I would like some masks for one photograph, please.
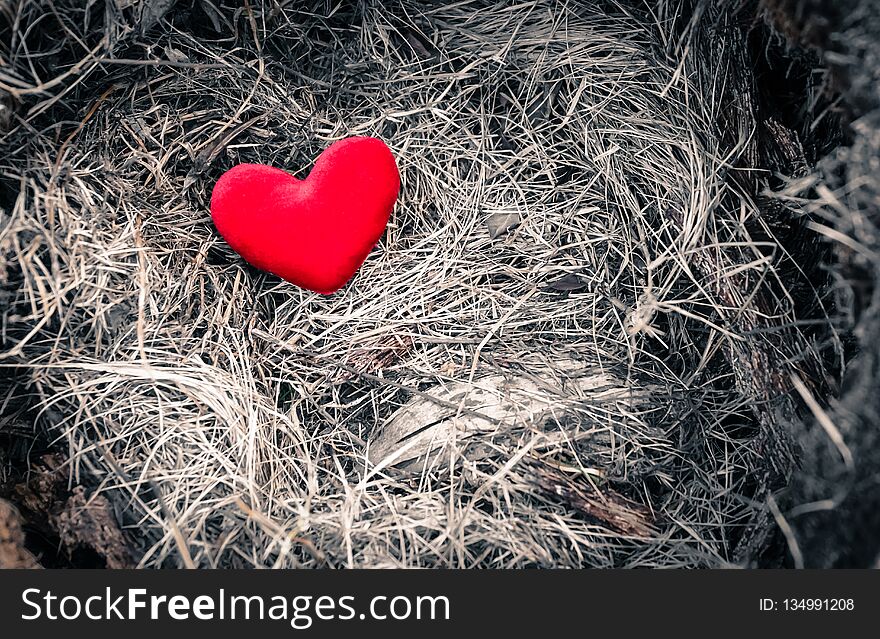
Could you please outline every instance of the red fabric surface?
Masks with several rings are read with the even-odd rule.
[[[241,164],[227,171],[216,183],[211,197],[211,214],[216,228],[229,245],[250,264],[304,288],[327,295],[344,286],[362,264],[383,233],[399,192],[401,182],[393,154],[381,140],[367,137],[352,137],[334,143],[320,155],[308,177],[300,180],[282,170],[264,165]]]

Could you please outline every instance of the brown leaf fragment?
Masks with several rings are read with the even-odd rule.
[[[518,212],[514,211],[500,211],[489,216],[486,221],[486,225],[491,239],[495,239],[520,225],[521,223],[521,218]]]
[[[409,27],[404,27],[401,31],[403,36],[419,58],[430,58],[436,55],[436,50],[432,42],[423,34],[417,30]]]
[[[569,508],[617,533],[642,538],[647,538],[656,533],[650,511],[643,506],[629,500],[610,489],[599,490],[583,481],[578,481],[579,476],[565,473],[544,463],[534,463],[527,466],[527,470],[532,472],[534,486],[547,500]]]
[[[584,290],[589,287],[589,283],[578,275],[573,273],[569,273],[560,279],[550,283],[545,288],[545,290],[559,292],[571,292]]]

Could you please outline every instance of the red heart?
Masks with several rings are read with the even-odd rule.
[[[399,192],[400,178],[393,155],[381,140],[367,137],[352,137],[334,143],[320,155],[308,177],[302,181],[280,169],[263,165],[241,164],[227,171],[216,183],[211,198],[211,215],[218,231],[234,250],[253,266],[276,275],[303,288],[325,294],[338,290],[354,275],[383,233]]]

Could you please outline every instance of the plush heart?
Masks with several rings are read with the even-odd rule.
[[[367,137],[352,137],[334,143],[320,155],[308,177],[302,181],[282,170],[264,165],[242,164],[234,167],[221,176],[214,188],[211,199],[211,216],[220,234],[238,254],[255,267],[274,274],[301,287],[327,295],[344,286],[362,264],[383,233],[399,192],[400,179],[393,154],[381,140]]]

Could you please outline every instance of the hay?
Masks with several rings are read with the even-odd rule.
[[[757,197],[769,184],[743,9],[724,2],[601,3],[367,2],[346,6],[247,3],[213,10],[220,3],[110,2],[79,9],[79,3],[18,0],[3,7],[0,84],[12,112],[0,146],[1,364],[7,373],[7,403],[35,416],[69,455],[70,479],[115,503],[141,566],[389,567],[708,566],[753,562],[768,544],[774,490],[787,484],[796,453],[784,426],[797,408],[788,394],[793,374],[812,389],[822,378],[823,354],[802,327],[819,323],[832,336],[820,348],[835,348],[829,315],[804,274],[814,266],[811,244],[783,245]],[[399,160],[403,189],[387,233],[348,288],[332,297],[316,296],[247,267],[216,235],[206,209],[212,183],[237,162],[262,162],[304,173],[329,142],[350,135],[376,135],[386,140]],[[565,381],[568,361],[653,395],[649,407],[570,394],[542,419],[506,419],[482,436],[479,456],[452,440],[444,453],[450,463],[413,473],[367,463],[368,444],[401,406],[436,387],[540,370]]]

